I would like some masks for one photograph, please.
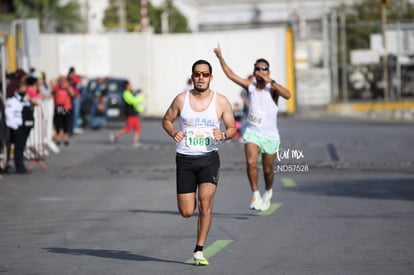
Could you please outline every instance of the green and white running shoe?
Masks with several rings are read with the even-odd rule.
[[[206,266],[210,264],[204,256],[202,251],[198,251],[193,253],[194,264],[197,266]]]
[[[261,210],[262,204],[263,202],[261,197],[260,194],[258,195],[253,195],[251,199],[250,209],[259,210]]]
[[[263,201],[261,209],[263,211],[265,211],[269,209],[271,202],[272,194],[273,194],[272,190],[268,190],[270,191],[265,191],[263,195],[263,199],[262,199]]]

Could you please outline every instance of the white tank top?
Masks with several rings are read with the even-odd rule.
[[[197,111],[193,110],[190,104],[190,91],[187,91],[185,97],[184,105],[179,118],[179,124],[180,130],[185,132],[186,136],[181,142],[177,143],[176,153],[179,153],[189,155],[201,155],[218,149],[219,143],[213,138],[213,128],[220,128],[220,123],[217,116],[216,107],[216,92],[214,92],[213,97],[207,108],[202,111]]]
[[[264,138],[272,140],[280,140],[278,128],[277,123],[277,116],[279,108],[274,101],[271,96],[270,92],[270,88],[271,84],[269,82],[262,91],[256,91],[256,83],[251,83],[248,88],[249,98],[249,112],[247,120],[248,124],[245,132],[254,133]]]

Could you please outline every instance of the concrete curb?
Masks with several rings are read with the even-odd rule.
[[[385,121],[406,122],[414,122],[414,101],[403,101],[401,102],[378,102],[356,103],[345,103],[331,104],[327,105],[326,110],[328,114],[336,115],[353,118],[369,120]]]

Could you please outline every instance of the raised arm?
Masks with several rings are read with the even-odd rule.
[[[218,43],[217,48],[214,49],[214,53],[215,53],[226,76],[231,80],[237,84],[244,88],[247,88],[249,85],[251,81],[249,79],[245,79],[241,77],[234,73],[232,69],[228,66],[223,57],[222,54],[219,44]]]
[[[258,79],[262,79],[264,82],[272,84],[271,85],[271,91],[272,95],[274,98],[280,96],[286,99],[289,99],[291,96],[291,94],[289,90],[283,86],[278,83],[270,77],[270,75],[262,71],[258,71],[256,74],[256,78]]]

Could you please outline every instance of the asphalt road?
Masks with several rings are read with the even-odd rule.
[[[161,128],[161,121],[144,119],[141,148],[132,148],[132,136],[125,136],[116,144],[109,144],[109,132],[121,127],[123,123],[111,123],[106,129],[86,132],[73,138],[69,147],[62,147],[61,153],[50,155],[46,161],[50,171],[46,172],[36,167],[30,175],[6,175],[0,182],[0,274],[101,274],[377,274],[414,274],[414,133],[412,124],[365,122],[332,118],[328,119],[281,118],[280,125],[283,148],[278,162],[271,210],[265,213],[248,210],[250,191],[245,172],[243,145],[235,142],[222,144],[220,154],[222,163],[219,187],[215,198],[213,223],[205,249],[210,261],[209,267],[196,267],[189,263],[195,243],[196,217],[185,219],[178,214],[175,193],[175,146]],[[261,177],[260,188],[265,188]]]

